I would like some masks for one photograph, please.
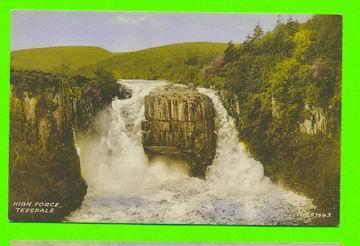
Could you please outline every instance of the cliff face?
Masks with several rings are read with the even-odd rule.
[[[310,106],[310,105],[305,103],[304,109],[303,110],[304,118],[301,122],[297,122],[297,128],[301,134],[308,135],[314,135],[319,133],[327,135],[329,134],[327,127],[327,124],[326,115],[321,107]],[[273,96],[271,102],[272,116],[275,118],[279,119],[280,117],[280,109],[274,97]]]
[[[9,219],[17,221],[55,221],[60,220],[80,205],[85,194],[87,187],[81,176],[79,159],[74,144],[71,110],[71,103],[62,92],[51,89],[36,95],[26,91],[14,93],[16,89],[12,88],[11,103],[10,148],[10,176]],[[40,212],[41,208],[34,204],[38,202],[59,203],[58,207],[54,209]],[[31,205],[24,207],[16,204],[20,202],[31,202]],[[20,212],[22,208],[34,209],[25,211]],[[35,212],[35,208],[40,211]]]
[[[319,107],[310,107],[310,106],[306,104],[305,107],[305,118],[303,122],[299,124],[299,129],[301,133],[311,135],[318,134],[316,133],[328,134],[326,117],[324,111]]]
[[[294,104],[281,103],[269,93],[265,100],[260,101],[255,97],[245,100],[241,100],[240,96],[230,91],[225,90],[220,92],[222,102],[228,113],[235,119],[241,141],[245,142],[252,156],[263,164],[266,175],[272,180],[294,191],[305,195],[313,199],[318,208],[332,212],[334,217],[331,219],[331,223],[338,224],[339,189],[340,137],[334,134],[334,129],[339,126],[335,124],[335,116],[328,113],[329,108],[324,108],[317,106],[310,106],[305,99]]]
[[[103,96],[97,88],[88,89],[88,82],[78,88],[71,83],[70,78],[66,80],[56,75],[36,72],[21,72],[12,72],[11,85],[10,125],[9,206],[9,219],[15,221],[59,221],[80,206],[87,189],[86,184],[81,175],[80,162],[75,146],[74,134],[87,129],[98,110],[105,106],[108,102],[98,100]],[[130,95],[124,91],[118,91],[121,97],[120,92]]]
[[[214,120],[215,114],[211,99],[194,90],[185,87],[173,86],[169,86],[151,93],[145,97],[145,120],[142,125],[144,130],[143,143],[145,151],[150,158],[157,155],[164,155],[187,160],[190,166],[193,176],[205,177],[206,167],[211,164],[215,154],[216,143],[215,126]]]

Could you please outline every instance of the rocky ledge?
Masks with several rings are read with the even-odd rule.
[[[215,125],[214,119],[215,117],[215,111],[211,99],[195,90],[184,86],[171,85],[152,92],[145,97],[145,120],[142,125],[144,150],[150,158],[161,155],[184,159],[190,167],[192,176],[204,178],[206,171],[206,167],[211,164],[215,155],[216,142]]]

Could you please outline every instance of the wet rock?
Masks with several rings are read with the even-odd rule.
[[[193,176],[201,177],[205,177],[206,167],[211,164],[215,154],[216,143],[215,126],[214,117],[215,119],[215,111],[211,99],[195,90],[182,86],[171,85],[150,93],[145,99],[145,120],[141,126],[144,131],[143,138],[143,143],[145,151],[150,158],[157,155],[162,155],[185,159],[189,163],[191,170]]]

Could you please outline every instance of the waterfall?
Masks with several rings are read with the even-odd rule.
[[[241,142],[239,141],[234,119],[229,116],[220,99],[214,90],[199,88],[198,90],[211,98],[215,108],[217,116],[216,119],[218,141],[217,146],[217,154],[212,166],[208,168],[207,178],[214,189],[219,188],[228,190],[229,192],[244,191],[242,192],[251,191],[251,192],[265,190],[272,185],[271,184],[268,178],[264,176],[264,170],[262,164],[251,158],[245,150]]]
[[[77,145],[80,155],[82,173],[89,187],[88,192],[82,206],[68,217],[68,221],[124,223],[180,223],[215,224],[301,224],[309,222],[309,213],[314,207],[311,200],[274,184],[265,176],[261,163],[251,158],[239,141],[234,119],[228,115],[219,98],[213,90],[201,88],[197,89],[212,99],[216,112],[216,122],[218,139],[215,160],[208,168],[205,180],[189,176],[185,165],[179,161],[160,157],[149,161],[143,150],[141,136],[141,123],[144,119],[144,97],[151,91],[168,83],[162,81],[124,80],[120,82],[133,90],[133,96],[128,99],[113,101],[111,108],[100,113],[94,123],[96,134],[77,138]]]

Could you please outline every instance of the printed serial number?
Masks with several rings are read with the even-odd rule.
[[[328,213],[316,212],[310,212],[310,217],[315,218],[328,218],[332,217],[332,213]]]

